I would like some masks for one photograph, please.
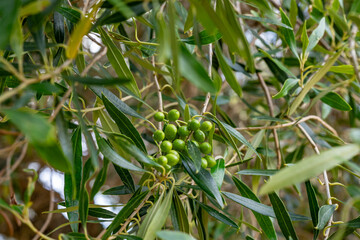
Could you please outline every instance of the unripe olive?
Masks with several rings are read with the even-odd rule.
[[[199,147],[201,152],[205,154],[207,154],[211,153],[212,148],[210,144],[208,142],[205,142],[201,143]]]
[[[216,161],[214,157],[210,156],[205,156],[205,158],[207,161],[207,166],[210,168],[214,167],[216,165]]]
[[[201,158],[201,166],[202,168],[206,168],[207,166],[207,162],[205,158]]]
[[[159,158],[158,156],[157,163],[158,163],[163,166],[167,165],[168,161],[168,160],[166,156],[160,156]]]
[[[168,120],[171,121],[175,121],[179,119],[180,115],[179,111],[175,109],[172,109],[168,114]]]
[[[175,150],[170,150],[169,153],[170,154],[176,155],[179,159],[180,157],[179,153]]]
[[[160,146],[161,150],[161,151],[165,152],[169,152],[172,148],[172,143],[169,141],[163,141]]]
[[[196,130],[193,134],[194,139],[198,142],[202,142],[205,141],[205,137],[206,137],[203,131],[199,130]]]
[[[205,121],[201,124],[200,129],[205,132],[212,130],[210,129],[212,129],[212,123],[209,121]]]
[[[158,130],[156,131],[155,131],[153,135],[153,139],[158,142],[160,142],[165,138],[165,134],[162,130]]]
[[[191,131],[197,131],[195,130],[199,129],[200,125],[200,122],[198,120],[194,119],[188,122],[188,129]]]
[[[176,165],[179,161],[180,160],[179,157],[178,157],[175,155],[170,153],[166,155],[168,161],[167,164],[171,166],[172,166]]]
[[[154,119],[158,122],[160,122],[164,120],[165,118],[165,114],[162,112],[157,112],[156,114],[155,112]]]
[[[188,136],[190,132],[191,131],[189,131],[187,126],[181,126],[180,128],[179,126],[178,132],[179,136],[184,138]]]
[[[173,144],[173,149],[179,151],[180,151],[184,150],[185,146],[185,142],[184,141],[180,139],[175,139],[177,140],[174,140],[172,144]]]
[[[176,126],[172,124],[168,124],[165,128],[165,137],[170,140],[172,140],[176,138],[177,131],[177,127]]]

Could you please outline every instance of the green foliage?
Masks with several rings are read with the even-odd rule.
[[[360,127],[360,87],[359,52],[360,2],[356,1],[279,1],[191,0],[127,1],[105,0],[88,1],[34,0],[0,1],[0,159],[0,227],[3,235],[22,239],[38,235],[43,239],[132,239],[139,240],[170,239],[174,240],[213,239],[300,239],[306,237],[316,239],[342,239],[352,234],[357,236],[360,190],[356,183],[359,179]],[[64,189],[58,190],[59,182],[43,180],[47,170],[63,177]],[[43,202],[50,202],[49,211],[44,210]],[[60,213],[67,214],[66,224],[62,218]],[[37,230],[39,221],[45,225]],[[98,202],[106,198],[106,204]]]

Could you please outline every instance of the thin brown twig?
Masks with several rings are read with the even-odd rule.
[[[252,131],[266,129],[278,129],[293,126],[298,123],[304,122],[310,120],[315,120],[319,122],[326,128],[330,131],[336,136],[338,136],[338,135],[337,131],[323,120],[317,116],[313,115],[309,115],[299,120],[295,120],[291,122],[283,124],[268,126],[254,127],[250,127],[234,128],[238,131]]]
[[[22,150],[20,155],[14,164],[11,166],[10,173],[15,171],[15,170],[19,165],[22,161],[26,155],[27,150],[28,146],[28,142],[25,142],[25,143]],[[0,183],[1,183],[7,180],[9,178],[5,177],[4,178],[0,178]],[[2,176],[4,172],[0,172],[0,176]]]
[[[40,235],[40,233],[44,233],[44,232],[47,228],[51,222],[53,215],[52,211],[54,210],[54,203],[55,193],[53,189],[51,187],[50,193],[49,212],[50,212],[47,217],[45,222],[39,231],[40,232],[36,234],[32,240],[36,240],[39,239]]]
[[[18,136],[22,134],[20,132],[8,131],[9,130],[0,129],[0,135],[7,135]]]
[[[356,24],[353,24],[351,31],[351,33],[349,39],[349,46],[351,57],[352,64],[354,67],[355,72],[357,80],[360,81],[360,77],[359,64],[356,51],[356,45],[355,38],[358,31],[358,26],[357,28]]]
[[[131,219],[136,215],[145,204],[146,202],[152,194],[153,192],[154,191],[150,191],[145,197],[140,204],[133,212],[122,226],[118,232],[120,233],[124,231],[129,223],[130,223]]]
[[[8,227],[9,231],[9,235],[10,237],[14,235],[14,228],[9,218],[6,213],[1,210],[0,211],[0,215],[2,216],[6,223]]]
[[[260,83],[265,95],[267,103],[269,107],[269,113],[271,117],[274,117],[274,109],[270,93],[269,94],[269,90],[264,80],[259,72],[257,72],[257,76],[260,82]],[[276,150],[277,158],[277,169],[280,169],[281,167],[282,161],[281,157],[280,144],[276,129],[271,130],[273,131],[274,141]]]
[[[153,75],[153,77],[157,91],[158,97],[159,104],[158,102],[159,110],[161,113],[163,110],[163,102],[161,90],[158,79],[156,72],[154,70]],[[152,56],[152,64],[155,68],[155,58],[156,57]],[[162,129],[162,122],[159,122],[158,124],[158,128],[161,129]]]
[[[307,132],[300,124],[301,123],[297,123],[297,125],[296,125],[301,131],[304,135],[305,137],[310,143],[316,154],[319,155],[320,153],[319,149],[316,144],[311,137]],[[324,183],[326,191],[327,198],[328,200],[328,204],[332,204],[332,199],[330,191],[330,186],[327,173],[326,171],[323,171]],[[324,240],[328,239],[330,232],[330,228],[327,228],[325,232]],[[332,214],[328,222],[327,226],[331,226],[331,224],[333,220],[333,216]]]

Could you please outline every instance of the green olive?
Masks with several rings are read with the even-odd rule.
[[[205,142],[201,143],[199,147],[201,152],[204,154],[208,154],[211,153],[212,148],[210,144],[208,142]]]
[[[153,135],[153,139],[158,142],[160,142],[165,138],[165,134],[162,130],[158,130],[156,131],[155,131]]]
[[[206,168],[208,163],[207,162],[205,158],[201,158],[201,166],[202,168]]]
[[[160,146],[161,150],[161,151],[165,152],[169,152],[172,148],[172,143],[169,141],[163,141]]]
[[[168,120],[171,121],[175,121],[179,119],[180,115],[179,111],[175,109],[171,109],[173,110],[169,111],[168,116]]]
[[[210,121],[205,121],[201,124],[200,129],[205,132],[206,132],[211,130],[213,125],[212,124]]]
[[[172,124],[168,124],[165,128],[165,137],[170,140],[174,140],[176,138],[177,132],[177,128],[176,126]]]
[[[173,141],[173,149],[179,151],[180,151],[184,150],[185,146],[185,142],[184,141],[180,139],[177,139]]]
[[[165,118],[165,114],[162,112],[157,112],[156,114],[155,112],[154,119],[158,122],[160,122],[164,120]]]
[[[210,168],[214,167],[216,165],[216,161],[214,157],[210,156],[205,156],[205,158],[207,161],[207,166]]]
[[[194,119],[188,122],[188,129],[191,131],[197,131],[195,130],[199,129],[200,125],[200,122],[198,120]]]
[[[204,132],[200,130],[196,130],[193,134],[194,139],[198,142],[202,142],[206,140],[205,139],[206,137]]]

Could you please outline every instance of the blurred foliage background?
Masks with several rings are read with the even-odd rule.
[[[214,135],[213,155],[225,161],[222,192],[239,193],[231,177],[239,178],[267,205],[275,205],[267,196],[258,194],[263,185],[263,194],[277,190],[288,211],[306,216],[313,220],[291,222],[299,239],[325,239],[345,226],[348,239],[358,239],[359,184],[360,94],[359,52],[360,1],[334,0],[235,1],[227,0],[152,1],[0,0],[0,113],[0,239],[37,239],[35,228],[52,238],[74,231],[67,223],[70,215],[51,211],[70,206],[66,199],[69,187],[74,169],[89,159],[95,169],[83,185],[90,194],[89,204],[101,205],[116,214],[130,199],[130,195],[106,195],[105,191],[124,184],[124,180],[111,163],[105,172],[101,172],[105,163],[98,158],[95,128],[103,132],[120,155],[131,158],[112,137],[121,132],[105,109],[102,93],[126,114],[144,141],[149,154],[156,152],[157,148],[152,139],[153,128],[149,122],[157,110],[177,108],[183,117],[210,112],[231,129],[241,134],[229,133],[218,124]],[[190,205],[185,204],[193,236],[198,239],[267,239],[251,210],[228,199],[223,212],[238,224],[239,230],[211,216],[205,226],[206,238],[198,232],[199,223],[190,212]],[[279,169],[296,164],[329,149],[335,150],[312,160],[324,163],[311,167],[311,160],[300,165],[298,175],[274,178],[289,185],[264,185],[264,181]],[[87,232],[89,236],[97,237],[109,225],[114,216],[105,218],[89,212]],[[315,231],[314,226],[320,221],[327,222],[333,218],[332,227],[330,232]],[[281,225],[273,222],[279,239],[288,238]],[[31,222],[34,229],[14,216],[10,211],[15,211]],[[100,185],[95,183],[101,173],[107,175]],[[318,211],[321,206],[328,206],[328,215]],[[168,218],[165,229],[176,229]],[[131,174],[135,182],[139,182],[142,174]],[[354,225],[335,225],[355,219]],[[71,161],[76,154],[80,154],[80,163]],[[73,136],[82,136],[79,143]],[[256,154],[249,146],[248,141],[256,150]]]

